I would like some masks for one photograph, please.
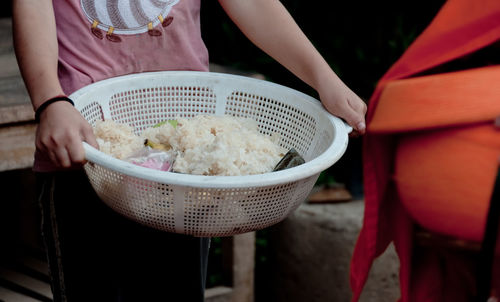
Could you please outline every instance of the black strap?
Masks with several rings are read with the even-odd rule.
[[[43,111],[51,104],[55,102],[61,101],[65,101],[71,103],[74,107],[74,102],[69,98],[65,96],[57,96],[46,101],[40,105],[37,109],[35,113],[35,122],[38,123],[40,122],[40,116]]]
[[[491,285],[495,251],[498,232],[500,219],[500,169],[499,169],[495,183],[488,213],[484,237],[479,254],[476,282],[477,290],[477,302],[486,302],[490,296],[491,292]]]

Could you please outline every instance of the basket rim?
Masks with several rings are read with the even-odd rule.
[[[210,176],[185,174],[161,171],[143,167],[115,158],[98,150],[84,141],[83,145],[87,161],[86,165],[98,164],[106,168],[126,175],[165,184],[192,187],[225,189],[270,186],[288,183],[304,179],[324,171],[335,163],[344,154],[349,140],[348,134],[353,129],[339,118],[329,113],[317,99],[289,87],[263,80],[237,75],[212,72],[188,71],[157,71],[126,75],[106,79],[81,88],[70,95],[70,98],[77,99],[92,90],[112,82],[141,78],[145,76],[180,75],[206,76],[228,78],[238,77],[248,81],[255,81],[262,85],[273,86],[300,95],[304,100],[324,114],[335,129],[336,133],[331,144],[325,151],[315,158],[301,165],[284,170],[260,174],[237,176]]]

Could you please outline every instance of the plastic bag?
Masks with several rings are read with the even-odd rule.
[[[171,171],[172,169],[173,163],[175,156],[173,151],[169,151],[157,150],[150,147],[146,146],[131,156],[125,159],[127,161],[140,166],[157,170],[164,171]]]

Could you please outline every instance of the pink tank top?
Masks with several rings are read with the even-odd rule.
[[[71,94],[76,90],[91,83],[111,77],[140,72],[168,70],[187,70],[208,71],[208,52],[201,37],[200,22],[200,0],[53,0],[59,47],[59,59],[58,74],[62,87],[66,94]],[[35,154],[34,170],[40,172],[56,170],[48,158],[38,150]]]

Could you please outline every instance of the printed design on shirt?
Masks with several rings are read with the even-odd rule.
[[[91,25],[91,31],[93,35],[100,39],[104,37],[103,30],[108,40],[114,42],[120,42],[121,38],[117,35],[130,35],[148,32],[149,36],[162,36],[161,27],[166,27],[172,23],[173,17],[168,15],[172,8],[180,0],[81,0],[81,6],[83,11]],[[161,24],[160,29],[155,28]]]

